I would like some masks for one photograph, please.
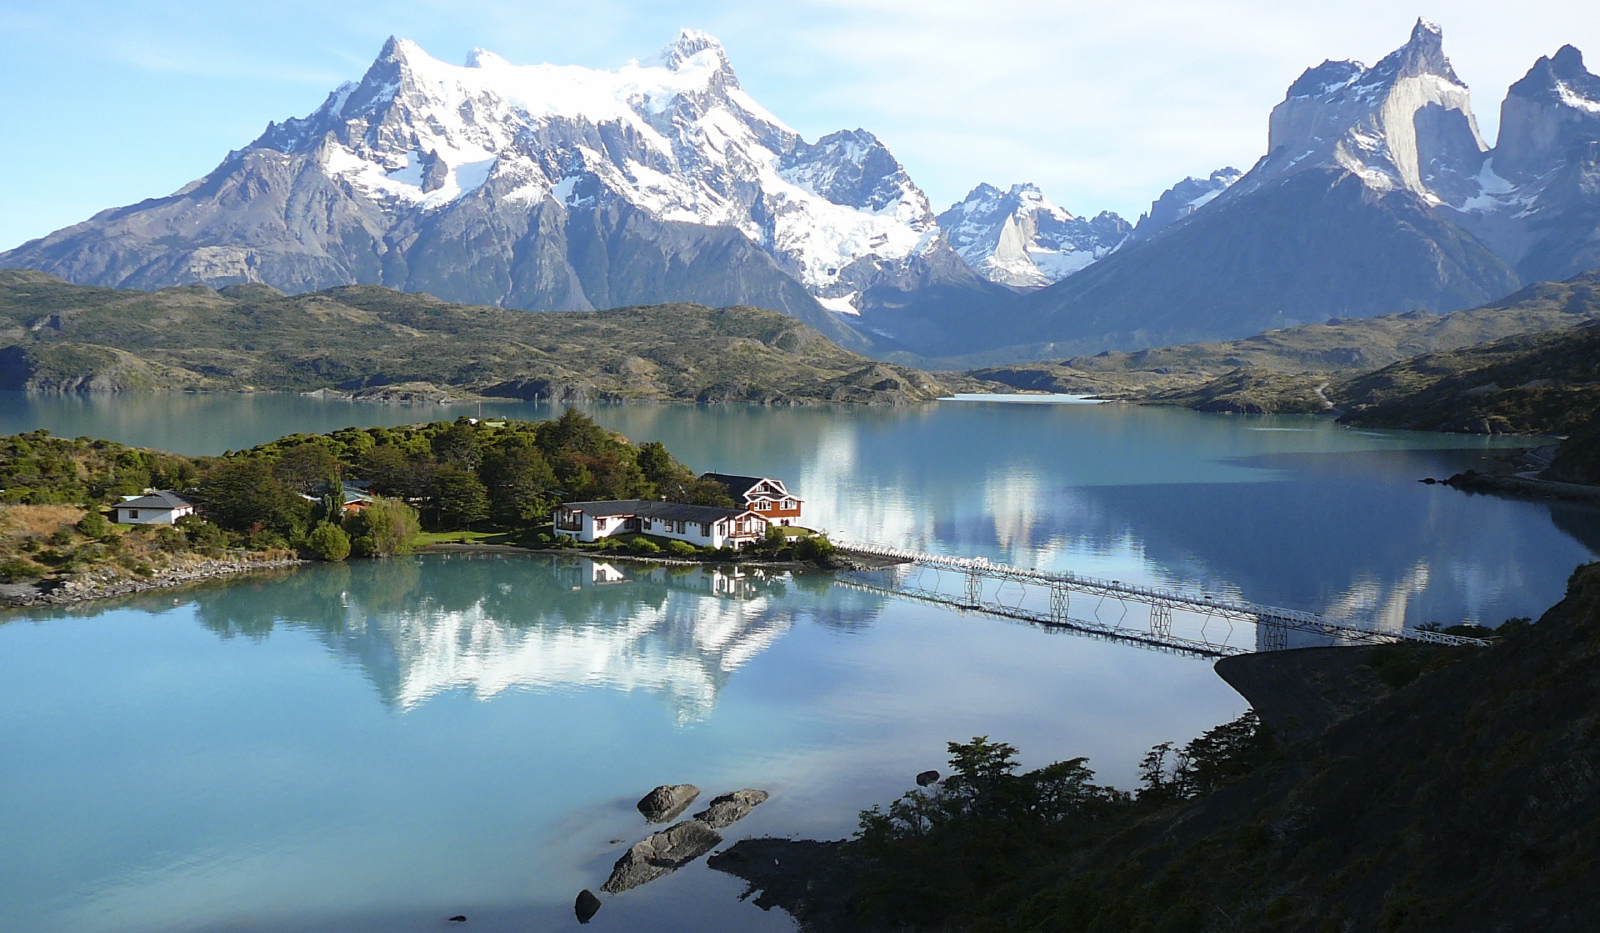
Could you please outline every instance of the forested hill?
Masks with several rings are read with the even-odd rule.
[[[410,294],[374,286],[353,286],[291,296],[262,285],[238,285],[218,291],[196,285],[149,292],[73,285],[37,271],[0,270],[0,389],[44,391],[175,389],[367,390],[410,383],[429,383],[465,393],[560,400],[689,400],[706,401],[896,403],[924,401],[980,385],[969,377],[939,376],[875,361],[840,348],[814,329],[780,313],[749,307],[710,308],[687,304],[654,305],[599,312],[536,313],[447,303],[424,294]]]

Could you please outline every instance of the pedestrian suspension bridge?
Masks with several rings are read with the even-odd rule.
[[[1194,594],[1072,574],[1014,567],[978,558],[951,557],[882,546],[835,542],[848,555],[891,562],[886,568],[836,573],[838,585],[971,612],[1012,619],[1186,655],[1210,657],[1288,648],[1290,632],[1306,633],[1346,644],[1377,644],[1404,640],[1447,645],[1488,645],[1485,640],[1425,630],[1381,626],[1371,619],[1331,617],[1202,593]]]

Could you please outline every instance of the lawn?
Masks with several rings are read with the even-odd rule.
[[[413,540],[413,546],[420,547],[434,544],[449,543],[501,544],[516,544],[510,533],[499,531],[492,532],[470,531],[449,531],[447,532],[421,532]]]

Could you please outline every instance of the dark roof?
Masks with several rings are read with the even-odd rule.
[[[619,500],[563,503],[562,507],[575,511],[580,511],[592,517],[625,516],[636,516],[678,521],[713,522],[745,514],[748,510],[648,500]]]
[[[131,500],[121,501],[114,504],[112,508],[122,508],[175,509],[192,506],[192,503],[170,490],[161,490],[156,492],[144,495]]]
[[[769,481],[770,477],[759,477],[714,473],[706,473],[701,476],[701,480],[709,480],[720,484],[727,488],[731,496],[737,500],[743,499],[752,488],[763,482]]]

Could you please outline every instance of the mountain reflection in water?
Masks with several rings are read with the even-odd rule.
[[[279,624],[310,628],[338,656],[358,665],[385,705],[405,712],[442,691],[462,688],[485,700],[509,688],[556,689],[593,686],[661,694],[681,722],[706,719],[732,673],[776,641],[798,620],[845,627],[870,623],[882,609],[880,597],[834,589],[826,576],[768,572],[758,567],[661,566],[573,557],[486,552],[464,552],[312,567],[287,575],[198,591],[194,598],[197,620],[223,637],[266,638]],[[450,573],[424,573],[427,562],[453,563]]]

